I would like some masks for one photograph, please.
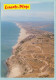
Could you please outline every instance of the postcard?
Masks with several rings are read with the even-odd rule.
[[[56,0],[2,0],[0,3],[0,13],[1,11],[0,18],[1,16],[0,27],[1,28],[0,31],[1,32],[0,39],[1,40],[0,42],[1,44],[0,49],[1,47],[0,52],[1,53],[0,56],[1,60],[0,64],[1,80],[3,79],[3,80],[7,79],[8,80],[16,80],[14,79],[23,80],[55,80],[56,70],[55,71],[56,64],[55,59],[56,61],[56,53],[55,55],[56,47],[56,37],[55,39],[56,34],[54,33],[56,33],[55,24],[55,8]]]

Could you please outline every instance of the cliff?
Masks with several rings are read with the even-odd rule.
[[[54,77],[54,35],[50,32],[38,30],[37,31],[35,27],[35,29],[31,28],[25,28],[24,26],[24,28],[27,32],[27,33],[31,34],[24,39],[19,42],[21,43],[18,43],[17,47],[14,48],[12,52],[12,56],[7,59],[6,63],[8,67],[8,72],[7,77],[11,77],[9,78],[13,77],[17,78],[21,78],[24,77],[22,78],[29,77],[27,78],[32,77],[32,78],[35,77],[33,78],[40,77],[38,78],[43,77]]]

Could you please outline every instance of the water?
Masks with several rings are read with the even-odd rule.
[[[54,33],[54,21],[40,21],[36,22],[33,22],[33,25],[31,26],[35,27],[39,27],[36,29],[47,31]],[[44,27],[40,28],[40,26],[44,26]],[[46,24],[47,26],[45,28],[45,26]]]
[[[51,23],[48,27],[40,28],[40,30],[42,30],[54,33],[54,23]]]
[[[52,21],[50,22],[42,22],[42,25],[47,25],[47,27],[40,28],[40,30],[42,30],[54,33],[54,22]]]
[[[7,67],[5,62],[7,58],[11,56],[12,50],[12,46],[16,44],[17,42],[20,30],[16,25],[15,23],[9,22],[2,22],[2,23],[1,27],[2,25],[1,30],[1,77],[6,77],[7,73]],[[54,33],[54,23],[51,23],[49,26],[49,27],[40,28],[40,30],[42,30],[49,31]],[[37,24],[37,26],[40,26],[44,24],[45,25],[49,24],[50,23],[46,23],[42,22],[43,23],[37,22],[39,23],[35,22],[37,23],[34,22],[34,25],[32,24],[34,28]]]
[[[14,46],[17,42],[18,37],[19,35],[20,29],[17,27],[15,23],[9,22],[2,22],[1,27],[1,77],[6,77],[7,73],[7,67],[5,62],[7,58],[11,56],[12,50],[12,46]]]

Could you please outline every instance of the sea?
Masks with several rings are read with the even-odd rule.
[[[15,23],[11,22],[3,22],[5,21],[1,22],[1,77],[6,77],[8,69],[6,65],[6,60],[11,56],[12,52],[12,48],[17,42],[20,31],[20,27],[19,29],[18,27]],[[47,28],[43,28],[39,30],[42,30],[48,31],[54,33],[54,23],[50,24],[53,25]],[[43,21],[43,23],[44,23],[44,22]],[[42,25],[42,24],[41,23],[41,25]]]
[[[17,42],[20,31],[20,27],[19,29],[18,27],[15,23],[11,22],[4,22],[4,20],[1,24],[1,77],[6,77],[7,73],[7,69],[8,71],[6,64],[6,60],[11,56],[12,52],[12,48]]]

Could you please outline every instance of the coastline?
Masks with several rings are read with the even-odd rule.
[[[12,48],[14,49],[17,48],[18,44],[24,39],[30,35],[31,34],[28,34],[26,30],[23,28],[22,27],[19,23],[17,23],[15,24],[19,27],[17,28],[20,28],[20,31],[17,42]]]
[[[17,43],[15,46],[14,45],[12,51],[13,51],[11,56],[6,60],[6,62],[8,69],[7,77],[10,78],[14,78],[27,77],[31,77],[29,76],[33,77],[37,77],[35,76],[39,77],[43,77],[47,76],[48,77],[52,76],[53,78],[54,72],[54,68],[53,64],[54,63],[54,59],[53,58],[51,62],[50,60],[50,64],[52,65],[51,70],[49,70],[50,66],[48,65],[49,63],[49,61],[47,61],[47,58],[52,58],[54,56],[53,51],[54,49],[52,44],[50,48],[50,45],[48,48],[47,46],[51,43],[49,42],[53,43],[54,41],[54,35],[53,37],[52,33],[46,32],[39,32],[37,29],[37,32],[36,37],[34,37],[35,35],[36,34],[32,34],[34,35],[33,37],[32,35],[29,37],[28,36],[32,33],[29,34],[28,35],[27,30],[24,29],[23,26],[22,27],[20,23],[16,23],[16,25],[20,28],[20,32]],[[27,40],[26,38],[27,42],[25,41],[24,43],[20,44],[22,40],[24,40],[27,36],[28,37]],[[50,72],[53,72],[53,74],[50,75]],[[51,49],[50,53],[49,54],[49,49]],[[35,30],[32,30],[32,32],[34,31],[35,33]],[[39,64],[36,64],[37,62]],[[38,70],[37,71],[37,72],[34,71]],[[36,65],[37,67],[34,66]],[[35,74],[36,72],[36,76]],[[41,57],[42,56],[44,57]],[[52,62],[53,60],[53,63]]]
[[[8,68],[7,78],[8,77],[9,78],[16,77],[18,75],[19,76],[23,74],[24,72],[24,67],[23,69],[22,65],[18,64],[17,66],[17,64],[14,66],[12,66],[10,72],[9,69],[11,68]],[[23,28],[22,27],[19,23],[17,23],[15,24],[19,27],[17,28],[20,28],[20,31],[17,42],[12,48],[12,51],[14,52],[18,46],[21,41],[30,35],[31,34],[28,34],[26,30]],[[12,59],[14,56],[14,54],[12,54],[6,61],[7,66],[9,65],[7,64],[9,59]],[[10,62],[9,61],[9,63],[10,63]]]

